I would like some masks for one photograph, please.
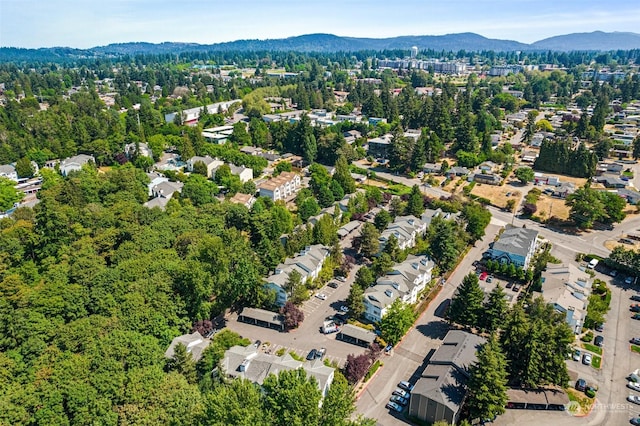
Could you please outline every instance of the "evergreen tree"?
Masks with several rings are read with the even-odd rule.
[[[507,315],[508,310],[508,306],[505,298],[506,294],[501,286],[497,285],[490,293],[488,299],[483,307],[482,324],[482,328],[490,333],[497,332],[503,325]]]
[[[341,155],[338,158],[335,164],[335,172],[332,178],[339,183],[343,190],[345,194],[350,194],[355,192],[356,187],[354,179],[351,175],[347,161],[345,157]]]
[[[360,250],[365,257],[371,258],[380,251],[379,239],[380,237],[380,232],[370,223],[365,223],[362,228],[360,238]]]
[[[197,382],[197,375],[196,364],[193,359],[191,353],[187,352],[186,346],[179,342],[174,348],[174,354],[168,364],[169,370],[178,372],[178,373],[182,374],[189,383],[193,384]]]
[[[346,303],[349,308],[351,315],[355,318],[360,318],[364,314],[365,310],[364,300],[363,299],[364,295],[364,291],[362,287],[358,285],[352,285],[350,289],[349,294],[346,300]]]
[[[449,319],[451,322],[470,327],[476,327],[480,325],[482,307],[482,303],[484,298],[484,293],[480,287],[477,275],[472,272],[465,276],[455,295],[452,299],[448,312]]]
[[[505,412],[505,406],[507,402],[507,361],[495,334],[491,334],[488,340],[480,349],[477,354],[477,361],[469,367],[468,394],[467,405],[471,419],[491,420]]]
[[[415,216],[419,218],[425,210],[424,203],[424,199],[422,194],[418,185],[414,185],[411,190],[406,210],[406,214]]]

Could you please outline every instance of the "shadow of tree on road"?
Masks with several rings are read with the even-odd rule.
[[[442,320],[438,321],[434,320],[429,322],[425,324],[420,324],[415,328],[426,337],[433,339],[438,339],[442,340],[450,329],[451,328],[447,322]]]

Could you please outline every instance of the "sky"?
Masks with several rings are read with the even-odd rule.
[[[529,43],[552,36],[576,32],[607,31],[640,32],[640,1],[632,0],[449,0],[198,0],[0,0],[0,46],[33,48],[59,46],[86,48],[124,42],[190,42],[207,44],[244,39],[272,39],[315,33],[327,33],[343,36],[380,38],[404,35],[437,35],[465,32],[474,32],[487,37],[513,40]]]

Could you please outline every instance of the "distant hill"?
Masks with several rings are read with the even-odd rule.
[[[536,42],[531,45],[534,49],[563,51],[580,50],[602,51],[617,50],[625,50],[640,49],[640,34],[628,32],[614,32],[608,33],[599,31],[588,33],[576,33],[551,37]]]
[[[324,52],[399,49],[408,49],[415,45],[420,49],[428,49],[450,51],[480,51],[484,50],[501,51],[556,50],[560,51],[583,50],[592,50],[599,51],[640,49],[640,34],[625,32],[608,33],[596,31],[591,33],[579,33],[556,36],[528,44],[510,40],[490,39],[474,33],[463,33],[434,36],[425,35],[384,38],[367,38],[343,37],[330,34],[311,34],[281,39],[251,40],[241,40],[207,45],[203,44],[167,42],[156,44],[152,43],[138,42],[112,44],[83,50],[63,47],[32,49],[10,48],[0,48],[0,62],[45,61],[61,62],[85,58],[142,54],[171,54],[187,52],[246,51],[279,51]]]

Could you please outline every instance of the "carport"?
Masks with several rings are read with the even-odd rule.
[[[374,342],[376,338],[376,334],[370,331],[354,325],[350,324],[345,324],[340,330],[337,335],[336,338],[343,341],[361,346],[368,347]]]
[[[507,389],[508,400],[506,408],[515,409],[544,410],[557,410],[562,411],[569,402],[569,399],[565,392],[557,389],[543,389],[537,390],[531,389],[527,390],[523,389]]]
[[[280,314],[270,311],[254,308],[244,308],[238,316],[238,321],[252,324],[264,327],[275,329],[282,331],[284,330],[284,324]]]

